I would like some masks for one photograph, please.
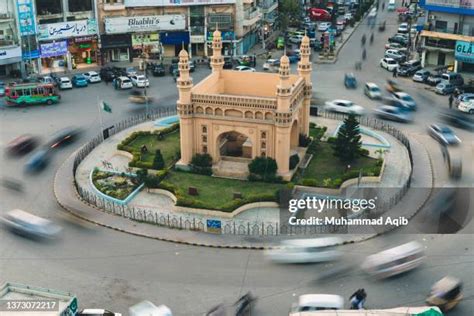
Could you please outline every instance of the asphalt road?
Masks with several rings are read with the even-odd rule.
[[[127,103],[127,92],[118,92],[102,83],[85,88],[65,92],[59,105],[21,108],[1,108],[0,143],[4,144],[19,134],[28,133],[41,136],[45,140],[55,131],[66,126],[80,126],[85,130],[81,140],[57,151],[47,169],[35,176],[24,176],[23,167],[27,157],[16,159],[1,157],[1,176],[22,179],[26,193],[20,194],[4,188],[0,189],[0,213],[15,208],[21,208],[60,222],[65,228],[60,240],[50,243],[39,243],[12,235],[4,230],[0,230],[0,281],[12,281],[70,291],[78,296],[80,307],[101,307],[124,313],[128,307],[144,299],[169,306],[176,315],[201,315],[212,306],[222,302],[229,305],[250,289],[258,298],[255,315],[285,315],[296,296],[307,293],[327,293],[343,295],[347,299],[357,288],[364,287],[368,293],[367,307],[374,308],[422,305],[431,285],[445,275],[450,274],[463,278],[465,298],[461,305],[449,315],[474,315],[473,292],[473,236],[468,234],[446,235],[410,235],[394,233],[358,244],[340,247],[345,255],[343,262],[354,269],[343,274],[318,281],[318,275],[336,267],[329,265],[303,265],[293,266],[275,265],[266,261],[261,251],[212,249],[186,246],[140,238],[79,222],[72,222],[55,202],[52,191],[52,182],[55,171],[65,158],[100,130],[97,95],[112,106],[113,114],[102,113],[105,126],[144,110],[144,106],[138,106]],[[425,246],[427,258],[423,266],[407,274],[383,282],[370,280],[357,269],[358,265],[365,256],[410,240],[418,240]],[[342,50],[337,65],[314,65],[314,89],[323,99],[347,98],[369,108],[375,105],[362,94],[361,87],[356,91],[344,90],[343,85],[344,72],[353,71],[354,57],[360,50],[360,37],[370,29],[361,26]],[[407,80],[399,80],[420,104],[415,123],[398,127],[416,134],[427,147],[434,164],[436,183],[441,186],[449,184],[436,143],[426,136],[425,127],[437,118],[434,110],[447,106],[447,99],[421,89]],[[357,74],[360,83],[371,80],[381,85],[391,75],[377,65],[383,52],[383,46],[395,25],[387,22],[388,30],[382,34],[377,33],[362,72]],[[176,97],[175,84],[170,76],[152,79],[149,94],[157,98],[157,103],[151,107],[174,104]],[[202,66],[193,75],[195,84],[210,71]],[[456,129],[465,144],[472,141],[472,135]]]

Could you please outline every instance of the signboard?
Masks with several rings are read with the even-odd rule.
[[[207,225],[207,232],[212,233],[220,234],[221,232],[221,221],[219,220],[209,220],[209,219],[206,221]]]
[[[140,48],[143,46],[148,46],[152,45],[158,47],[159,43],[159,34],[157,33],[153,33],[149,34],[132,34],[132,44],[133,48]]]
[[[125,7],[139,7],[144,6],[148,7],[159,6],[182,6],[201,5],[205,5],[228,4],[234,4],[237,0],[124,0]]]
[[[122,17],[105,18],[105,32],[108,34],[117,34],[135,32],[139,32],[175,30],[184,30],[186,25],[185,15],[155,15],[153,16],[144,16]]]
[[[455,59],[462,62],[470,63],[474,63],[474,42],[456,41],[455,50]]]
[[[39,50],[37,41],[36,36],[34,33],[33,35],[29,35],[21,36],[21,44],[22,56],[23,60],[26,60],[38,58],[40,54],[39,55]]]
[[[19,30],[21,35],[23,36],[36,34],[35,21],[35,17],[33,4],[33,0],[17,0],[17,11],[19,22]]]
[[[233,31],[221,31],[222,42],[223,41],[231,41],[235,39],[235,36]],[[213,32],[208,32],[207,36],[207,40],[208,42],[212,42],[213,38]]]
[[[425,4],[428,5],[440,6],[445,7],[456,8],[460,8],[473,9],[474,7],[474,2],[471,0],[426,0]]]
[[[67,42],[65,39],[64,41],[60,41],[51,43],[43,44],[40,45],[41,57],[49,57],[62,56],[66,55],[68,51],[68,47]]]
[[[16,47],[10,48],[0,48],[0,60],[12,58],[18,58],[22,56],[21,49],[21,47],[17,46]]]
[[[96,34],[97,28],[96,21],[92,19],[83,20],[63,22],[48,24],[38,25],[38,40],[46,40],[59,39],[63,38],[84,36]]]
[[[205,41],[205,36],[203,35],[191,35],[190,38],[190,42],[193,43],[204,43]]]

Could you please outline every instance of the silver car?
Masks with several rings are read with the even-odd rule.
[[[385,105],[384,105],[377,107],[374,111],[376,116],[382,119],[390,120],[404,123],[411,122],[412,120],[412,115],[407,111],[401,108],[393,106]]]
[[[439,125],[435,124],[433,124],[429,126],[428,130],[431,137],[432,137],[439,142],[444,145],[456,145],[461,143],[461,140],[457,137],[452,129],[446,126]]]
[[[51,239],[56,237],[60,233],[62,229],[61,227],[46,219],[40,217],[19,209],[15,209],[10,211],[5,215],[1,219],[4,225],[14,232],[29,237],[45,239]]]

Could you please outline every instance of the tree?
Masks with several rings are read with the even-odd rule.
[[[277,164],[275,160],[271,158],[267,157],[256,157],[248,166],[249,171],[251,176],[256,176],[259,180],[268,181],[273,181],[276,177],[277,168]]]
[[[361,148],[361,137],[359,127],[359,123],[356,118],[355,115],[351,114],[344,120],[344,124],[339,128],[337,136],[333,144],[334,155],[338,157],[343,163],[347,163],[351,162],[355,160],[360,156]]]
[[[160,170],[158,169],[163,169],[165,165],[163,157],[160,150],[158,149],[157,148],[153,162],[153,169]]]
[[[278,8],[278,15],[277,22],[280,28],[280,30],[285,31],[289,25],[293,21],[300,21],[301,9],[300,2],[293,0],[280,0]]]

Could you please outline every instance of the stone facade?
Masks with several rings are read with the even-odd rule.
[[[225,156],[229,156],[252,159],[258,156],[274,157],[278,166],[278,174],[285,179],[290,179],[292,174],[289,168],[289,159],[292,154],[299,153],[299,135],[309,135],[309,111],[311,95],[311,69],[309,39],[305,35],[301,45],[301,59],[298,65],[298,74],[290,74],[290,63],[286,55],[281,58],[279,73],[243,72],[231,70],[223,70],[223,58],[221,54],[222,42],[220,30],[216,30],[213,35],[213,54],[211,61],[212,73],[198,84],[194,86],[189,73],[187,52],[183,49],[179,55],[180,59],[179,66],[180,75],[177,82],[179,97],[177,104],[180,119],[181,157],[178,166],[188,166],[195,153],[210,153],[215,165]]]

